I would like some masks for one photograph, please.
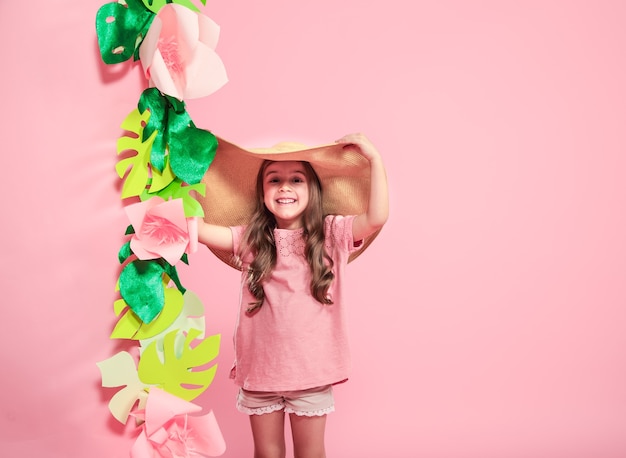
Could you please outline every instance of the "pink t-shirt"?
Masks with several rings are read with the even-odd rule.
[[[345,306],[342,295],[342,281],[349,254],[359,249],[360,244],[355,244],[352,235],[352,224],[354,216],[328,216],[325,220],[326,250],[333,260],[335,278],[329,292],[334,303],[330,305],[321,304],[310,293],[310,269],[304,257],[304,242],[301,229],[295,230],[275,229],[274,233],[277,249],[277,262],[270,278],[264,284],[265,302],[258,311],[248,314],[246,310],[253,299],[245,283],[246,274],[250,259],[244,259],[243,263],[239,313],[234,338],[236,362],[231,375],[239,386],[251,391],[281,391],[298,390],[342,382],[347,379],[350,365]],[[234,253],[238,252],[245,227],[232,227],[234,243]]]

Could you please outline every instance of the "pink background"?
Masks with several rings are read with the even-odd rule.
[[[231,81],[214,95],[187,103],[195,123],[243,146],[268,146],[281,139],[323,144],[351,131],[365,131],[385,156],[391,188],[391,216],[378,241],[348,269],[354,368],[352,380],[336,389],[337,410],[328,420],[327,451],[332,457],[517,458],[623,458],[626,454],[626,197],[625,186],[626,67],[624,60],[626,3],[618,1],[388,1],[320,0],[311,3],[277,0],[239,2],[213,0],[202,10],[223,27],[219,49]],[[126,225],[114,163],[120,122],[135,107],[144,84],[138,63],[107,67],[99,61],[94,23],[101,1],[1,1],[0,6],[3,165],[1,199],[3,214],[0,452],[4,457],[126,457],[133,439],[110,415],[106,405],[115,390],[101,388],[97,364],[125,346],[108,338],[115,320],[112,307],[119,266],[116,259]],[[217,414],[231,458],[252,456],[248,419],[234,409],[235,388],[228,378],[238,276],[204,249],[180,272],[184,285],[199,295],[207,308],[208,334],[223,334],[216,382],[196,402]]]

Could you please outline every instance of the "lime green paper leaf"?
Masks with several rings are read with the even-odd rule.
[[[126,303],[123,299],[119,299],[114,302],[114,312],[116,316],[119,316],[122,312],[122,311],[128,307]]]
[[[150,10],[156,13],[166,4],[172,2],[167,0],[142,0],[145,6]],[[193,11],[199,12],[199,8],[195,6],[191,0],[173,0],[172,4],[173,3],[179,4],[187,7]],[[200,0],[203,5],[206,5],[206,0]]]
[[[176,336],[179,331],[172,331],[163,338],[163,361],[159,357],[156,341],[151,343],[143,352],[139,362],[138,373],[141,380],[145,383],[157,385],[164,390],[189,402],[204,392],[213,381],[217,368],[217,364],[205,369],[200,369],[216,358],[219,352],[220,335],[211,336],[201,341],[197,345],[191,346],[192,343],[202,332],[193,328],[186,337],[182,353],[178,358],[176,354]]]
[[[194,216],[203,217],[204,213],[203,209],[200,203],[191,194],[193,190],[204,197],[206,190],[205,182],[192,185],[183,185],[183,182],[177,178],[170,183],[167,187],[157,192],[152,193],[152,188],[149,190],[145,190],[140,200],[146,200],[155,195],[167,201],[167,200],[181,198],[183,201],[183,207],[185,216],[189,218]]]
[[[122,298],[122,303],[126,308],[126,312],[119,319],[110,337],[112,339],[123,339],[140,340],[153,337],[161,333],[172,325],[182,312],[184,302],[183,296],[177,288],[168,288],[169,279],[163,275],[164,301],[164,306],[162,311],[153,321],[148,324],[144,323],[127,305]],[[114,307],[118,316],[125,310],[117,310],[121,304],[115,302]]]
[[[144,125],[150,117],[150,113],[146,111],[142,115],[136,108],[126,117],[121,126],[126,131],[136,134],[136,136],[121,136],[117,143],[117,151],[118,155],[126,151],[133,151],[137,153],[133,156],[129,157],[120,160],[116,165],[116,170],[120,178],[123,178],[128,170],[130,169],[124,182],[121,197],[125,198],[134,196],[138,196],[145,191],[149,178],[149,169],[150,153],[153,142],[157,134],[157,130],[143,143],[141,139]]]

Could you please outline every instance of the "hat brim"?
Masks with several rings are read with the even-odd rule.
[[[318,176],[322,185],[323,199],[323,207],[325,215],[357,215],[366,212],[370,185],[370,166],[368,161],[355,150],[336,143],[312,147],[294,143],[281,143],[270,148],[257,148],[247,150],[218,137],[218,145],[215,157],[202,180],[206,187],[205,196],[197,196],[205,213],[204,219],[207,223],[222,226],[236,226],[249,224],[254,209],[256,200],[255,190],[257,174],[264,160],[285,161],[306,161],[311,164]],[[233,263],[232,253],[214,249],[210,250],[221,260],[234,268],[239,268]],[[349,263],[359,256],[378,234],[379,230],[365,239],[362,247],[350,256]]]

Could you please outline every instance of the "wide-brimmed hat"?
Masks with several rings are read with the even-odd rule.
[[[366,212],[370,186],[370,162],[352,148],[344,148],[343,144],[334,143],[311,147],[295,142],[282,142],[272,147],[264,148],[245,149],[218,137],[218,147],[215,157],[202,181],[206,186],[206,196],[197,196],[205,212],[204,220],[208,223],[223,226],[234,226],[245,225],[249,223],[256,204],[256,180],[258,172],[264,160],[283,161],[306,161],[310,163],[318,176],[322,185],[323,207],[325,215],[357,215]],[[378,235],[378,231],[364,239],[362,247],[350,256],[349,263],[360,255]],[[238,268],[232,258],[232,253],[218,250],[212,250],[217,257],[234,268]]]

